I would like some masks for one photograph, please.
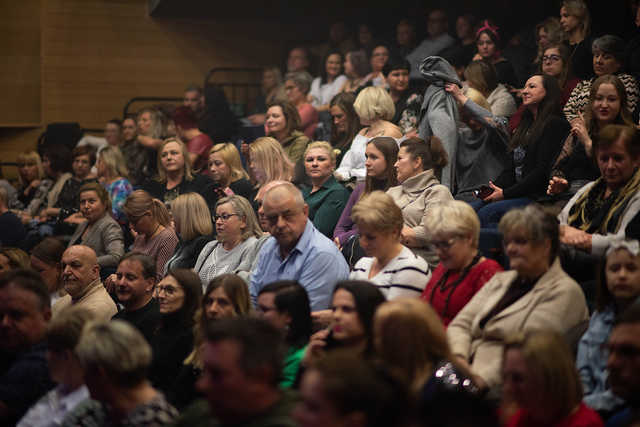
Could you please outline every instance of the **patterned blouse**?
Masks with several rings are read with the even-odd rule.
[[[120,224],[125,224],[128,222],[125,214],[122,208],[126,199],[133,189],[130,183],[127,179],[122,178],[104,186],[110,195],[112,204],[112,214],[115,220]]]

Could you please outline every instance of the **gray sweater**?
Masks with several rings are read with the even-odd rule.
[[[83,240],[82,235],[89,225],[88,221],[79,224],[69,243],[68,247],[81,244],[92,248],[96,253],[100,267],[117,267],[119,260],[124,254],[124,241],[123,232],[119,224],[111,217],[109,213],[105,213],[103,217],[97,220],[91,227]]]

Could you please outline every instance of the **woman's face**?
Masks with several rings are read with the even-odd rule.
[[[150,132],[151,127],[152,123],[151,113],[149,112],[144,112],[139,116],[137,124],[138,128],[138,134],[143,135],[148,135]]]
[[[494,42],[486,33],[482,33],[478,38],[476,42],[478,52],[482,58],[491,60],[495,55],[497,50]]]
[[[208,294],[205,298],[204,303],[205,315],[208,320],[214,320],[237,317],[237,314],[235,310],[234,305],[222,286],[219,286]]]
[[[136,136],[136,123],[132,118],[128,118],[123,121],[122,134],[124,141],[132,141]]]
[[[602,176],[607,186],[611,190],[615,190],[625,185],[633,175],[635,171],[640,165],[640,159],[633,158],[628,151],[623,138],[620,138],[608,147],[600,147],[596,153],[596,160]]]
[[[373,35],[371,31],[367,25],[360,25],[359,27],[358,34],[358,38],[360,45],[366,46],[367,45],[372,42],[373,38]]]
[[[287,123],[285,116],[280,106],[271,106],[267,111],[265,122],[267,130],[267,134],[274,135],[279,133],[285,130]]]
[[[185,159],[182,150],[181,146],[176,142],[169,142],[162,148],[161,155],[161,163],[163,167],[167,173],[182,171],[184,171],[185,165]]]
[[[215,182],[224,183],[229,182],[231,174],[231,169],[227,165],[224,160],[222,156],[219,152],[215,152],[209,155],[209,170],[212,178]]]
[[[544,27],[541,27],[538,31],[538,39],[537,41],[539,46],[544,49],[549,43],[548,33]]]
[[[544,271],[548,268],[549,262],[551,242],[548,240],[541,242],[535,242],[529,238],[522,230],[516,230],[504,237],[504,249],[509,261],[511,268],[517,271],[519,275],[526,277],[537,276],[540,271]]]
[[[288,314],[279,312],[275,304],[275,298],[276,294],[273,292],[262,292],[257,299],[257,303],[259,316],[275,327],[280,330],[285,330],[291,322],[291,318]]]
[[[306,153],[304,160],[304,164],[307,175],[313,180],[318,180],[327,179],[333,172],[335,165],[331,160],[331,158],[325,149],[321,148],[312,148]]]
[[[344,289],[339,289],[334,293],[332,302],[333,318],[332,334],[334,339],[345,342],[351,342],[358,341],[365,338],[365,330],[360,320],[352,294]]]
[[[96,191],[85,191],[80,194],[79,198],[80,202],[80,210],[85,218],[88,220],[89,224],[93,223],[102,217],[105,213],[106,207],[99,197]]]
[[[18,169],[23,182],[27,184],[37,179],[38,177],[38,168],[36,160],[25,160],[18,163]]]
[[[216,207],[216,218],[215,223],[218,240],[225,242],[239,242],[243,232],[246,227],[246,222],[240,215],[235,212],[231,203],[225,203]]]
[[[305,94],[296,84],[293,80],[286,80],[284,88],[288,99],[291,104],[296,105],[305,100]]]
[[[407,152],[405,147],[401,147],[399,150],[397,160],[394,166],[396,170],[397,178],[398,183],[402,183],[406,180],[422,172],[422,168],[420,159],[413,159],[411,155]]]
[[[465,235],[446,233],[435,234],[431,243],[443,266],[447,270],[459,271],[464,269],[477,252],[477,249],[474,247],[472,237]]]
[[[563,72],[564,62],[558,48],[550,48],[545,50],[542,59],[542,70],[543,74],[552,75],[550,76],[558,77]]]
[[[341,72],[342,60],[342,56],[336,53],[329,55],[327,59],[325,65],[325,69],[328,77],[334,78],[338,76]]]
[[[161,314],[166,314],[173,313],[181,309],[184,303],[185,296],[184,289],[173,276],[168,275],[156,286],[156,296],[159,306],[159,310]]]
[[[362,224],[358,224],[359,236],[359,243],[367,257],[374,257],[378,259],[386,259],[389,253],[395,249],[395,245],[399,242],[399,232],[395,232],[387,230],[382,230],[372,227],[368,227]]]
[[[333,124],[336,129],[338,134],[344,134],[347,130],[347,115],[339,106],[335,105],[330,107],[330,113],[333,120]]]
[[[389,72],[386,80],[388,84],[391,91],[397,93],[401,93],[407,90],[409,86],[409,70],[405,69],[397,69]]]
[[[381,178],[385,175],[387,167],[387,163],[383,153],[372,143],[368,143],[366,147],[365,152],[365,164],[366,172],[367,176],[374,178]]]
[[[129,216],[128,219],[131,227],[136,233],[144,235],[148,237],[154,232],[157,224],[156,224],[151,215],[150,211],[146,211],[145,213],[140,216],[135,217],[133,216]]]
[[[353,65],[351,62],[350,54],[345,55],[344,67],[344,71],[347,76],[351,78],[355,77],[355,75]]]
[[[620,70],[621,64],[612,54],[603,52],[602,50],[594,48],[593,51],[593,65],[594,73],[599,77],[603,75],[610,74],[614,74]]]
[[[569,14],[568,10],[563,6],[560,10],[560,23],[562,28],[565,33],[570,33],[574,31],[578,27],[580,23],[577,17]]]
[[[468,38],[471,34],[472,30],[471,26],[468,21],[464,16],[459,16],[456,21],[456,33],[457,37],[461,40]]]
[[[618,116],[621,109],[621,100],[614,85],[609,83],[603,83],[598,87],[592,106],[593,117],[600,123],[600,126],[612,123]]]
[[[634,256],[627,250],[622,248],[610,253],[606,260],[606,271],[605,269],[607,287],[613,297],[617,300],[631,301],[640,296],[640,256]]]
[[[265,91],[268,91],[274,88],[277,84],[277,80],[274,72],[270,70],[266,70],[263,72],[262,81],[262,86]]]
[[[546,91],[543,85],[543,78],[539,75],[535,75],[530,78],[527,81],[522,91],[523,105],[529,108],[533,107],[537,107],[540,103],[546,96]]]
[[[336,407],[326,395],[324,391],[322,375],[314,369],[309,369],[304,375],[301,382],[300,391],[300,399],[293,412],[293,416],[299,427],[324,427],[328,426],[343,427],[350,425],[340,413]]]
[[[72,166],[72,170],[75,177],[79,179],[84,179],[90,172],[91,168],[90,159],[89,155],[78,155],[73,159]]]
[[[523,409],[539,409],[545,406],[535,406],[542,402],[537,402],[544,393],[539,385],[535,375],[533,375],[528,368],[526,361],[522,353],[519,349],[510,349],[505,354],[503,365],[503,386],[505,395],[511,398]]]
[[[32,269],[38,273],[47,287],[49,293],[51,293],[58,289],[60,285],[61,269],[59,264],[50,264],[43,261],[33,255],[30,256],[30,261]]]
[[[389,58],[389,52],[387,48],[383,46],[379,46],[374,48],[372,52],[370,61],[371,67],[374,72],[381,72],[384,66]]]

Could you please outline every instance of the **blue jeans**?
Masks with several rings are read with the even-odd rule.
[[[481,228],[497,229],[498,224],[503,215],[510,210],[514,208],[525,206],[533,202],[528,198],[516,198],[514,199],[509,199],[495,202],[487,203],[481,200],[478,200],[470,203],[478,215],[481,224]]]

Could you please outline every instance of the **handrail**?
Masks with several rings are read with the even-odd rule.
[[[127,117],[129,108],[133,103],[138,102],[176,102],[183,101],[183,97],[158,97],[154,96],[152,97],[143,96],[139,97],[135,97],[130,99],[125,105],[123,112],[123,118]]]
[[[204,82],[204,87],[208,86],[210,78],[216,73],[223,72],[261,72],[264,68],[254,67],[214,67],[208,71],[205,77]]]

